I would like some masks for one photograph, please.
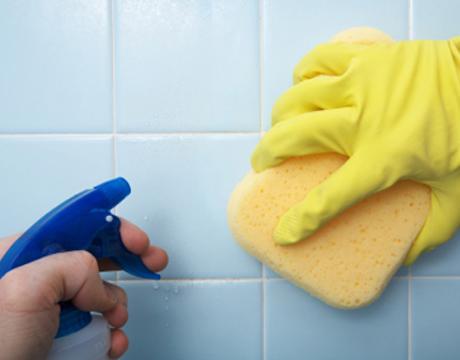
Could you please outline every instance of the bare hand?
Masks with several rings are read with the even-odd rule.
[[[99,271],[120,269],[110,260],[97,261],[88,251],[74,251],[49,256],[17,268],[7,273],[0,281],[0,359],[44,359],[49,351],[58,328],[60,310],[59,301],[70,301],[78,308],[85,311],[94,311],[102,313],[112,327],[110,357],[118,358],[128,349],[128,338],[120,328],[128,321],[127,296],[123,289],[102,280]],[[153,271],[160,271],[166,267],[168,260],[166,252],[160,248],[150,245],[147,235],[136,226],[123,219],[120,231],[125,246],[132,252],[140,256],[147,267]],[[0,260],[18,237],[14,236],[0,241]]]

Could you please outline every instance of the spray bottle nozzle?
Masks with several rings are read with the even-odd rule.
[[[122,177],[119,177],[114,179],[107,181],[95,187],[95,189],[100,191],[106,199],[107,203],[106,208],[111,209],[121,202],[124,198],[130,194],[131,190],[128,182]]]

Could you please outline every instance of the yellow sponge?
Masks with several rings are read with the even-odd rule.
[[[379,296],[393,275],[401,265],[408,251],[424,223],[430,207],[430,189],[426,186],[410,181],[402,181],[390,188],[367,199],[352,207],[320,229],[312,236],[293,245],[285,246],[275,244],[272,238],[273,231],[280,217],[294,204],[302,200],[311,189],[322,181],[346,161],[346,157],[336,154],[322,154],[289,159],[282,164],[258,174],[252,172],[245,177],[232,193],[228,208],[228,221],[234,237],[244,249],[285,278],[331,305],[340,308],[355,308],[369,304]],[[347,39],[357,38],[363,43],[369,39],[389,39],[385,34],[374,31],[353,29],[344,33]]]
[[[354,27],[343,31],[334,36],[330,41],[334,43],[337,42],[345,42],[365,45],[369,45],[375,43],[392,43],[393,39],[383,32],[377,29],[366,27]]]

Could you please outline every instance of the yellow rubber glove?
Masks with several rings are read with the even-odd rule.
[[[286,158],[314,153],[337,152],[350,157],[343,166],[310,192],[305,199],[282,216],[274,233],[274,240],[280,244],[291,244],[304,239],[329,220],[347,208],[374,193],[389,187],[400,179],[413,179],[428,185],[432,188],[431,210],[424,226],[408,255],[405,264],[410,264],[423,252],[448,240],[460,224],[460,37],[447,41],[408,41],[391,44],[357,45],[342,43],[320,45],[305,57],[296,68],[294,75],[294,86],[281,96],[273,110],[272,128],[263,138],[253,154],[252,167],[258,172],[281,163]]]

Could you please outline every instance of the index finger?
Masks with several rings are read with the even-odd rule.
[[[135,225],[124,219],[120,218],[121,222],[120,231],[122,240],[127,249],[133,253],[140,256],[148,268],[153,271],[159,271],[166,267],[168,261],[168,257],[165,251],[158,247],[150,245],[149,238],[145,232]],[[17,234],[1,239],[0,240],[0,260],[17,239],[19,238],[21,234]],[[107,271],[120,270],[119,266],[109,259],[99,259],[98,261],[99,267],[101,271]]]
[[[123,243],[129,251],[139,256],[147,267],[153,272],[160,271],[165,268],[168,262],[168,257],[166,251],[158,247],[151,245],[147,234],[134,224],[124,219],[120,218],[121,222],[120,232]],[[102,271],[107,271],[118,270],[121,268],[115,263],[108,259],[103,259],[98,262]]]

